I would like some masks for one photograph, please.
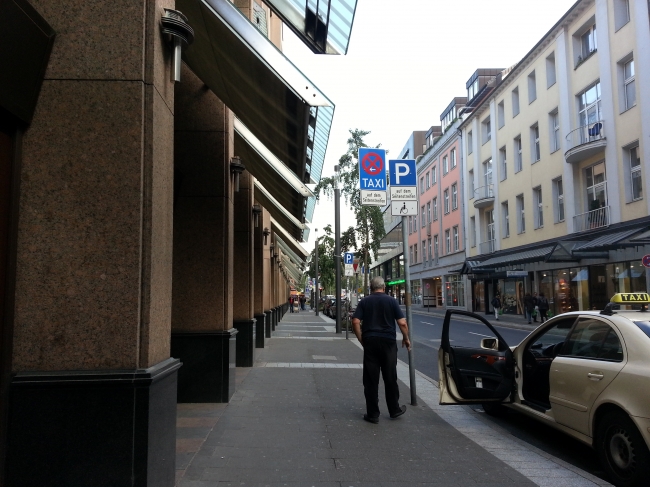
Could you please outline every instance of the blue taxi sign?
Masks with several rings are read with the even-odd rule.
[[[360,148],[358,152],[360,189],[365,190],[386,191],[386,153],[384,149],[370,148]]]

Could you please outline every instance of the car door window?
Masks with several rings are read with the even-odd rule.
[[[529,348],[533,355],[547,357],[555,357],[560,349],[563,345],[570,330],[575,322],[575,317],[570,317],[562,320],[556,323],[556,324],[533,339]]]
[[[595,359],[615,361],[623,361],[623,350],[619,339],[612,327],[606,323],[597,319],[591,318],[580,318],[561,351],[560,355],[564,356]]]

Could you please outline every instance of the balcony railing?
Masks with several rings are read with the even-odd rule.
[[[480,243],[479,248],[481,254],[493,253],[495,250],[495,240],[493,239],[494,240],[489,240]]]
[[[584,126],[579,127],[573,130],[566,136],[567,144],[567,151],[565,155],[566,162],[579,162],[599,152],[602,152],[603,148],[606,144],[605,129],[605,123],[603,119]]]
[[[474,192],[474,196],[475,198],[473,203],[475,208],[481,208],[489,205],[493,203],[494,199],[494,189],[493,191],[494,184],[478,187]]]
[[[610,226],[610,206],[606,206],[601,208],[584,213],[574,216],[574,232],[580,232],[598,228]]]

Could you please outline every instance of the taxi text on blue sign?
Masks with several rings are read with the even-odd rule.
[[[398,160],[389,160],[389,166],[390,186],[417,186],[417,180],[416,161],[408,159],[402,159]]]
[[[386,178],[386,154],[384,149],[370,148],[360,148],[358,152],[360,190],[387,191]]]

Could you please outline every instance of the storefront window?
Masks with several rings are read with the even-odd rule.
[[[412,280],[411,283],[411,290],[412,304],[422,304],[421,280]]]
[[[523,314],[523,296],[524,284],[522,280],[506,280],[499,286],[503,291],[501,298],[503,313],[506,314]]]
[[[554,294],[552,274],[549,270],[549,272],[541,272],[541,279],[539,285],[539,292],[544,294],[547,299],[549,303],[549,311],[547,315],[549,318],[555,314],[554,307]]]
[[[610,264],[606,265],[607,287],[607,296],[611,296],[617,293],[632,292],[647,292],[646,277],[646,271],[642,264],[638,262],[624,262],[622,263]]]
[[[589,273],[586,267],[565,269],[554,272],[555,300],[555,314],[559,313],[589,309],[588,279]]]
[[[484,291],[484,285],[483,281],[473,281],[472,288],[473,286],[473,301],[472,312],[485,312],[485,305],[484,294],[483,289]]]
[[[395,258],[391,260],[391,275],[393,279],[397,279],[399,277],[398,264],[398,260],[399,259]]]
[[[445,278],[446,303],[447,307],[465,307],[464,298],[464,284],[460,275],[446,275]]]

